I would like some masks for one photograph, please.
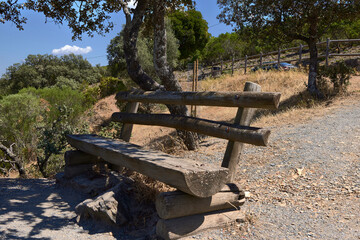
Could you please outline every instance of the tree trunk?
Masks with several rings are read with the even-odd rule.
[[[154,1],[154,64],[155,70],[161,81],[167,91],[183,91],[173,72],[167,61],[167,42],[165,22],[165,0]],[[185,144],[189,150],[194,150],[197,146],[197,142],[195,139],[195,134],[191,132],[182,131],[178,131],[179,136],[183,139]],[[172,114],[189,116],[188,108],[184,105],[168,105],[169,110]]]
[[[318,90],[316,83],[317,76],[318,72],[318,52],[316,44],[316,39],[314,38],[310,38],[308,42],[309,49],[310,55],[309,74],[308,77],[308,90],[312,95],[318,97],[316,98],[321,98],[323,97],[322,93]]]
[[[159,84],[146,74],[142,68],[138,59],[137,40],[139,32],[145,13],[149,6],[149,0],[144,0],[142,1],[138,1],[136,8],[132,14],[130,12],[127,6],[123,6],[123,10],[126,18],[126,24],[124,30],[124,52],[126,60],[128,73],[132,80],[142,89],[146,91],[164,90],[173,91],[182,91],[180,84],[176,80],[174,75],[167,62],[166,53],[166,34],[164,18],[165,16],[165,5],[163,0],[159,0],[159,4],[155,4],[155,26],[154,63],[156,72],[161,80],[164,87]],[[193,133],[181,131],[179,135],[184,141],[185,144],[189,150],[194,150],[196,147],[196,142]],[[169,106],[168,107],[172,114],[183,115],[189,116],[186,106]],[[157,14],[161,14],[158,17]]]
[[[126,19],[126,24],[124,30],[124,46],[123,44],[125,58],[126,60],[128,73],[131,79],[141,88],[146,91],[153,91],[158,90],[161,86],[149,76],[145,73],[140,64],[138,57],[137,44],[137,40],[139,32],[143,19],[145,13],[149,4],[148,5],[149,0],[145,0],[141,1],[138,1],[136,9],[134,11],[132,19],[128,8],[126,7],[123,8]]]

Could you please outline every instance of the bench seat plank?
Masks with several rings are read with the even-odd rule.
[[[220,167],[209,164],[201,163],[188,159],[172,156],[158,151],[146,150],[137,145],[120,140],[109,139],[94,135],[68,135],[67,139],[70,145],[82,151],[102,158],[106,161],[116,165],[122,166],[138,172],[165,183],[191,195],[199,197],[208,197],[220,191],[225,184],[227,179],[228,172],[227,168]]]

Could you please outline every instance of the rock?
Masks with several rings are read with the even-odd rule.
[[[122,213],[121,209],[118,208],[119,204],[117,199],[115,197],[119,191],[120,187],[121,186],[117,185],[110,190],[99,196],[95,199],[88,199],[84,201],[76,206],[76,212],[78,215],[78,222],[85,218],[86,219],[90,218],[109,224],[123,225],[128,222],[126,215],[126,213]]]

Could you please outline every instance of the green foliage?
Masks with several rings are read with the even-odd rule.
[[[183,11],[179,10],[169,15],[171,21],[172,27],[175,33],[175,37],[180,41],[179,49],[181,54],[180,59],[194,58],[198,58],[199,53],[204,49],[208,41],[209,41],[210,35],[208,32],[208,23],[203,18],[201,12],[191,9],[187,11]]]
[[[218,61],[222,59],[227,60],[232,58],[232,56],[239,55],[244,51],[244,44],[245,44],[240,38],[240,36],[236,33],[223,33],[225,34],[221,34],[217,37],[211,37],[209,42],[207,44],[203,52],[203,60],[209,64]]]
[[[85,101],[86,102],[92,105],[96,103],[101,97],[100,96],[100,90],[99,86],[90,86],[84,91],[84,95]]]
[[[117,77],[121,74],[126,74],[127,76],[126,67],[126,61],[124,52],[123,47],[123,29],[118,35],[111,40],[109,46],[108,44],[107,49],[108,69],[111,75],[112,76]]]
[[[80,117],[89,106],[83,94],[70,88],[57,88],[54,87],[50,88],[38,89],[32,88],[22,89],[19,93],[6,96],[0,100],[0,140],[7,146],[13,145],[14,152],[21,160],[24,164],[30,161],[36,161],[37,165],[43,176],[49,175],[47,168],[47,162],[51,159],[56,159],[56,155],[61,153],[67,145],[65,135],[75,131],[79,125],[80,121]]]
[[[99,86],[101,98],[103,98],[107,96],[109,96],[120,91],[123,91],[128,90],[123,82],[123,81],[117,78],[111,77],[103,77],[100,82],[100,84]]]
[[[42,123],[44,113],[46,112],[44,104],[35,96],[24,93],[20,93],[18,94],[6,96],[0,100],[0,141],[7,147],[12,149],[14,154],[18,157],[20,162],[23,166],[31,160],[34,160],[34,156],[36,152],[37,137],[38,135],[37,129]]]
[[[335,22],[330,25],[329,33],[330,34],[326,35],[332,39],[343,39],[341,38],[350,39],[359,39],[360,37],[360,19],[353,21],[346,20],[342,20],[338,22]]]
[[[98,135],[103,137],[110,138],[118,138],[118,140],[121,136],[121,133],[122,123],[118,122],[111,122],[106,126],[102,127],[98,133]]]
[[[250,26],[255,30],[265,29],[267,34],[271,34],[280,38],[287,38],[288,40],[299,39],[307,42],[313,38],[318,39],[329,30],[329,25],[335,22],[339,22],[343,20],[352,20],[359,19],[360,2],[355,0],[345,1],[309,0],[311,1],[295,0],[297,1],[277,0],[262,1],[252,0],[239,0],[235,1],[227,0],[219,0],[218,3],[222,10],[219,19],[226,24],[234,24],[239,30]]]
[[[79,55],[70,54],[59,57],[52,55],[30,55],[25,59],[24,63],[17,63],[7,68],[6,72],[0,79],[0,88],[3,88],[4,94],[12,94],[16,93],[23,88],[32,87],[37,88],[41,88],[54,86],[62,88],[65,87],[70,87],[73,89],[78,89],[84,81],[86,84],[92,84],[98,82],[101,76],[99,67],[92,67],[88,61]]]
[[[339,61],[334,64],[330,66],[319,66],[319,73],[317,77],[317,83],[318,87],[326,97],[330,97],[338,94],[346,92],[349,82],[351,75],[354,73],[354,69],[346,65],[344,61]],[[332,87],[329,86],[332,85]]]
[[[58,118],[59,115],[61,115],[60,110],[57,106],[64,106],[72,109],[73,113],[71,119],[70,119],[72,123],[76,122],[76,118],[82,113],[89,107],[91,106],[86,100],[83,94],[76,90],[72,90],[71,88],[62,88],[64,89],[56,88],[46,88],[42,89],[28,88],[26,89],[22,89],[19,93],[27,93],[36,96],[41,99],[48,104],[48,115],[50,115],[50,120],[52,121]]]

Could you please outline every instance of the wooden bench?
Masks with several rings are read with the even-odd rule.
[[[236,184],[231,184],[234,180],[240,153],[244,143],[262,146],[266,146],[269,137],[270,131],[266,129],[262,129],[249,126],[256,108],[274,109],[278,107],[281,93],[262,93],[259,85],[247,81],[244,92],[167,92],[160,91],[152,92],[133,91],[127,92],[119,92],[115,98],[120,102],[128,102],[126,113],[116,113],[112,114],[112,120],[124,123],[121,134],[122,140],[109,139],[93,135],[68,135],[67,138],[70,145],[83,152],[100,157],[107,162],[133,170],[165,183],[178,189],[179,191],[163,193],[157,197],[156,206],[160,219],[157,225],[157,234],[161,237],[167,239],[174,239],[195,233],[200,230],[221,225],[231,219],[238,218],[239,212],[232,210],[244,203],[244,194]],[[133,124],[155,125],[175,128],[181,130],[191,131],[229,140],[223,161],[220,166],[172,156],[158,151],[145,150],[140,146],[129,143]],[[136,114],[139,102],[148,103],[237,107],[238,111],[233,124],[185,116],[176,116],[168,114]]]

